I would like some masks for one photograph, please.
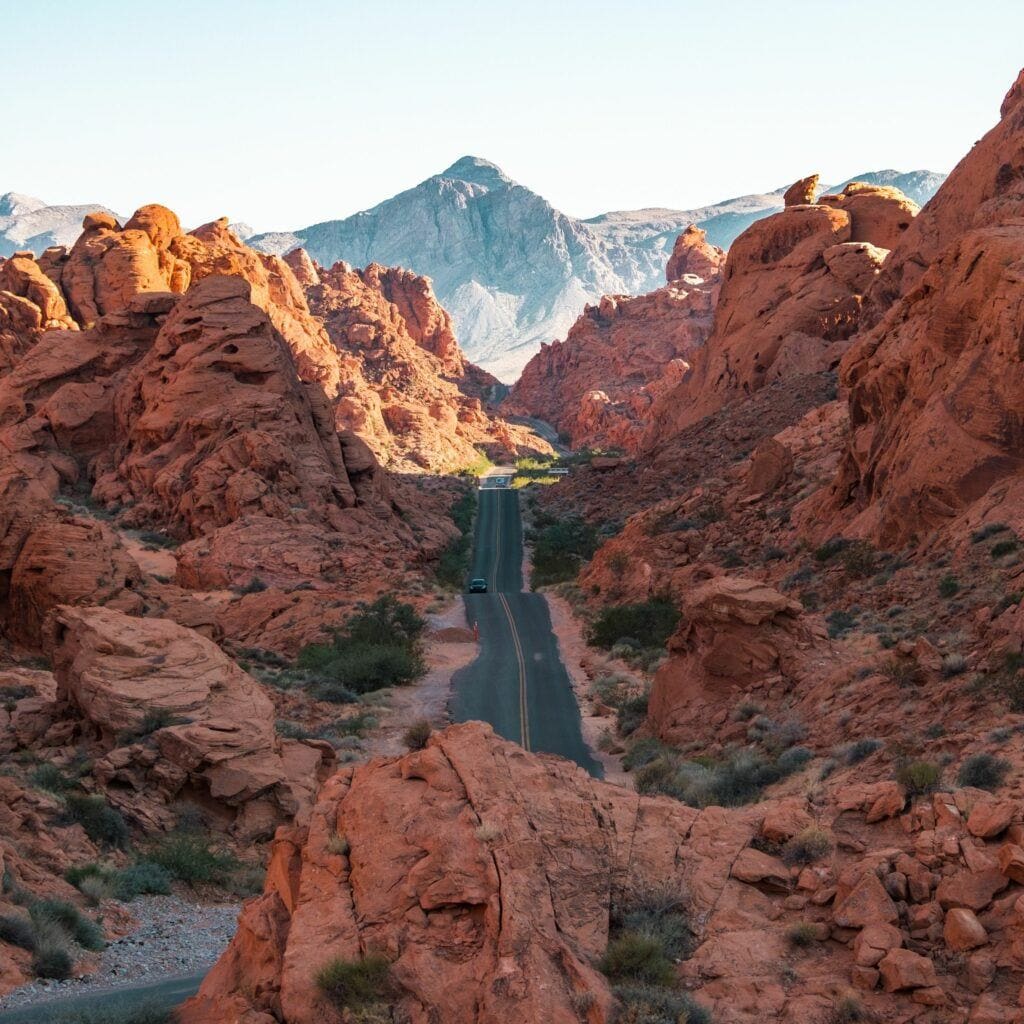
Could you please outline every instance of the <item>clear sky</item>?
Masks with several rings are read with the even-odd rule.
[[[997,119],[999,103],[1024,59],[1023,0],[675,0],[516,0],[500,4],[481,0],[173,0],[0,0],[5,103],[0,141],[0,191],[23,191],[53,203],[101,202],[125,214],[147,201],[174,207],[190,226],[223,214],[265,230],[297,227],[369,207],[471,153],[491,160],[566,212],[580,216],[643,206],[691,207],[752,191],[768,190],[817,170],[828,181],[879,168],[948,170]]]

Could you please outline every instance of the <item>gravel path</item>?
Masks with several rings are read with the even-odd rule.
[[[234,935],[240,904],[197,904],[176,895],[139,897],[128,906],[140,925],[131,934],[110,943],[100,955],[98,969],[86,977],[64,981],[37,981],[21,987],[0,998],[0,1011],[19,1009],[58,996],[113,990],[128,984],[136,985],[176,976],[196,973],[212,966]]]

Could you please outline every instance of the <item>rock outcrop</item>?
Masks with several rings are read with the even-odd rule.
[[[244,672],[213,643],[187,628],[166,620],[133,617],[109,607],[63,608],[54,618],[48,644],[58,685],[50,729],[70,726],[73,734],[95,742],[102,753],[95,761],[92,772],[111,800],[138,823],[152,827],[172,824],[176,815],[167,805],[181,799],[216,808],[225,825],[242,839],[268,838],[276,825],[307,817],[318,785],[334,764],[333,750],[324,741],[281,740],[274,733],[274,706],[259,683]],[[156,729],[145,730],[158,714]]]
[[[534,416],[552,424],[574,446],[616,447],[635,452],[650,422],[651,411],[660,396],[674,388],[688,372],[690,361],[709,335],[725,256],[721,250],[707,244],[703,231],[692,226],[678,237],[668,267],[669,285],[641,297],[605,296],[597,306],[588,306],[564,340],[541,346],[501,407],[512,414]]]
[[[1024,109],[1017,89],[1007,95],[1001,120],[956,167],[936,197],[908,229],[888,260],[872,295],[877,309],[898,295],[872,329],[862,334],[843,360],[840,377],[850,393],[851,437],[823,513],[820,501],[807,510],[808,522],[821,521],[889,547],[924,540],[974,509],[977,516],[1021,526],[1022,467],[1018,424],[1024,419],[1024,370],[1018,341],[1024,327],[1020,274],[1024,263],[1024,235],[1019,222],[1024,210],[1024,187],[1018,170],[1024,138]]]

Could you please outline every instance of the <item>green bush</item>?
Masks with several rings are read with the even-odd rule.
[[[412,605],[398,601],[393,595],[386,595],[369,604],[363,604],[334,636],[331,643],[308,645],[299,652],[298,666],[317,675],[318,679],[309,688],[316,699],[339,701],[351,694],[360,694],[390,686],[409,684],[424,673],[425,665],[420,648],[420,639],[427,622],[419,616]]]
[[[51,763],[44,763],[35,768],[30,775],[30,782],[38,788],[57,795],[63,795],[77,787],[77,781],[66,774],[62,769]]]
[[[604,609],[591,627],[588,640],[592,645],[610,650],[615,644],[624,638],[634,638],[640,648],[663,648],[678,624],[680,613],[671,600],[664,598],[656,598],[640,604],[620,605]]]
[[[864,760],[873,753],[882,748],[883,744],[881,740],[873,738],[862,738],[843,747],[837,752],[847,766],[851,766]]]
[[[842,636],[849,631],[856,625],[857,621],[856,617],[845,610],[838,609],[829,613],[826,617],[826,621],[829,637],[834,639]]]
[[[933,792],[938,786],[941,780],[941,767],[927,761],[918,760],[901,763],[897,766],[895,776],[898,783],[903,786],[909,797],[923,795]]]
[[[370,954],[359,960],[334,959],[322,967],[315,976],[316,985],[323,995],[338,1009],[349,1009],[365,1007],[386,1001],[392,991],[391,966],[388,958],[380,954]]]
[[[129,833],[127,825],[121,813],[108,805],[102,796],[90,796],[79,794],[72,794],[67,797],[65,821],[80,824],[88,836],[93,842],[110,847],[123,848],[128,845]]]
[[[35,947],[35,938],[33,924],[30,918],[20,915],[2,915],[0,919],[0,941],[14,945],[31,952]]]
[[[162,868],[173,878],[193,885],[202,883],[215,884],[224,884],[238,863],[233,857],[215,851],[207,839],[195,832],[181,831],[169,835],[152,846],[148,853],[148,861]]]
[[[70,902],[57,899],[45,899],[34,902],[29,908],[29,914],[36,928],[45,922],[51,922],[64,930],[74,941],[87,950],[98,951],[106,947],[102,928],[95,922],[85,916]]]
[[[789,928],[786,934],[790,944],[796,947],[805,948],[810,946],[817,941],[817,937],[816,930],[812,924],[807,922],[800,922]]]
[[[960,767],[957,777],[957,785],[964,787],[973,787],[992,791],[1002,785],[1011,766],[1009,762],[988,753],[980,753],[967,758]]]
[[[1017,550],[1019,546],[1019,542],[1015,539],[1010,539],[1002,540],[993,545],[990,551],[991,558],[999,558],[1012,552]]]
[[[613,992],[621,1007],[615,1024],[711,1024],[711,1018],[708,1011],[694,1002],[686,993],[647,985],[626,984],[613,986]]]
[[[669,960],[682,960],[691,955],[694,937],[688,918],[689,903],[685,891],[669,882],[635,886],[616,897],[611,908],[610,923],[612,935],[631,933],[642,935],[657,941]]]
[[[172,875],[163,865],[149,861],[142,861],[115,872],[112,878],[114,893],[117,899],[128,902],[140,895],[168,895],[171,891]]]
[[[408,727],[403,736],[403,743],[407,750],[413,751],[425,748],[433,730],[429,721],[425,719],[420,719]]]
[[[552,521],[530,532],[528,538],[533,545],[531,582],[535,588],[562,582],[567,582],[575,578],[585,562],[592,558],[600,542],[595,527],[578,517],[570,517],[563,520]]]
[[[649,693],[642,693],[628,698],[621,703],[616,712],[617,729],[622,736],[629,736],[645,722],[648,713]]]
[[[972,543],[978,543],[987,539],[999,533],[1009,530],[1008,524],[996,522],[998,523],[988,523],[972,533],[971,538]]]
[[[946,574],[940,580],[938,586],[939,597],[950,598],[956,595],[960,589],[960,584],[957,578],[951,574]]]
[[[435,573],[438,582],[453,589],[461,590],[465,584],[472,546],[472,525],[478,502],[477,490],[474,486],[465,489],[449,509],[449,515],[460,533],[458,537],[451,541],[440,556]]]
[[[674,979],[673,963],[668,959],[661,943],[657,938],[628,930],[610,941],[599,966],[601,971],[613,981],[630,981],[662,986],[670,985]]]

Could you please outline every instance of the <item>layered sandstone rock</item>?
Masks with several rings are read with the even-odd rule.
[[[705,581],[688,593],[682,608],[682,623],[669,643],[670,658],[655,676],[649,703],[649,722],[658,736],[678,745],[700,737],[710,719],[735,706],[740,693],[755,682],[762,684],[773,679],[791,680],[798,675],[807,650],[815,644],[815,633],[802,619],[802,607],[773,588],[755,580],[722,576]]]
[[[664,799],[638,799],[624,790],[596,782],[568,761],[531,755],[495,737],[489,727],[471,722],[434,736],[425,750],[400,759],[380,759],[339,774],[324,788],[308,828],[278,833],[265,894],[245,909],[235,941],[182,1012],[183,1024],[211,1024],[229,1019],[313,1024],[331,1014],[313,980],[319,967],[333,957],[356,959],[369,950],[381,950],[391,959],[397,1004],[412,1022],[578,1022],[580,1004],[593,1024],[610,1020],[611,1002],[606,981],[592,967],[607,943],[609,905],[638,884],[688,886],[697,918],[712,911],[727,883],[729,866],[755,828],[749,815],[727,824],[718,809],[701,812]]]
[[[267,836],[278,824],[307,816],[319,782],[333,764],[334,754],[328,743],[281,740],[274,735],[274,706],[261,686],[212,643],[191,630],[167,620],[134,618],[108,607],[64,608],[54,618],[48,643],[58,684],[53,719],[71,723],[79,734],[96,740],[106,753],[95,761],[93,773],[114,803],[122,806],[135,821],[150,825],[174,822],[168,804],[191,789],[206,794],[227,817],[227,824],[241,837]],[[138,735],[141,725],[156,712],[163,716],[159,728],[145,736]]]
[[[933,532],[975,508],[978,516],[1024,525],[1019,514],[1022,479],[1017,424],[1024,415],[1024,368],[1017,340],[1024,329],[1020,274],[1024,261],[1024,234],[1018,221],[1024,212],[1024,187],[1014,170],[1024,138],[1024,106],[1011,90],[1000,122],[967,155],[893,252],[877,291],[880,305],[894,290],[903,293],[881,320],[858,340],[842,362],[842,380],[850,390],[851,438],[829,496],[807,510],[807,523],[832,519],[830,524],[889,546],[926,540]]]
[[[634,451],[649,424],[652,408],[659,396],[674,388],[684,377],[695,352],[701,348],[710,332],[724,254],[706,243],[703,231],[692,226],[678,238],[668,266],[669,286],[639,297],[605,296],[597,306],[588,306],[564,340],[541,346],[501,407],[514,414],[538,417],[555,426],[575,446],[609,446]]]
[[[728,255],[712,333],[686,381],[666,394],[653,411],[645,446],[651,448],[730,402],[748,396],[774,380],[835,367],[858,325],[863,297],[878,274],[887,251],[883,248],[902,236],[917,207],[896,190],[852,183],[840,196],[823,197],[816,203],[794,202],[809,197],[810,179],[800,185],[783,211],[755,223],[735,241]]]

